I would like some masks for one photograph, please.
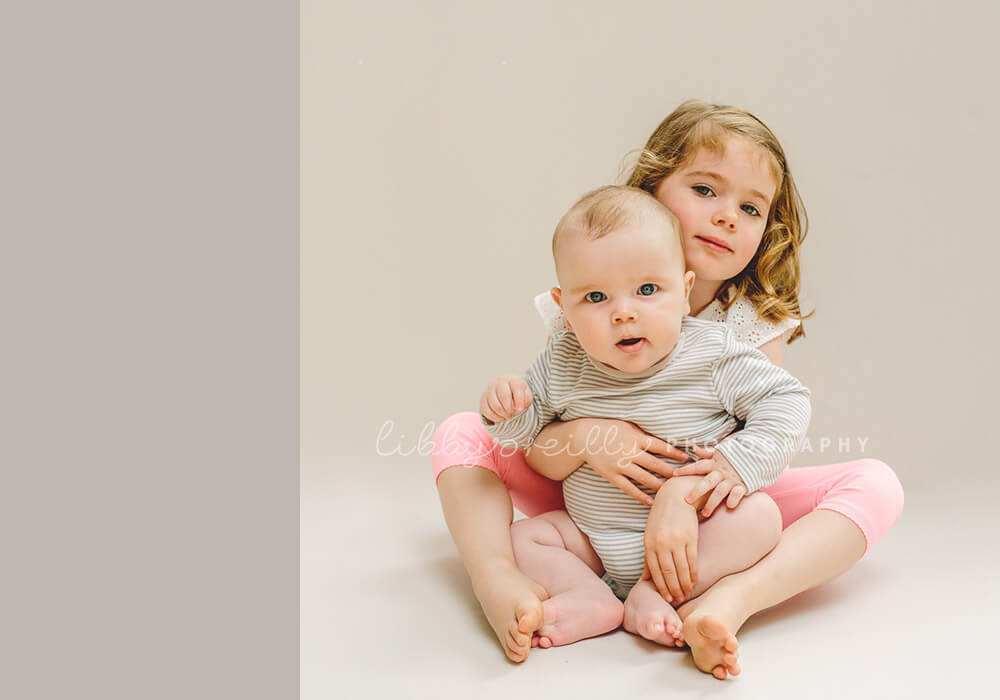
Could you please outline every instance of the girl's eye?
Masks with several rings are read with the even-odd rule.
[[[760,214],[756,207],[749,204],[745,204],[741,206],[745,212],[752,216],[760,216]]]
[[[702,185],[695,185],[691,187],[695,191],[700,195],[705,196],[709,196],[715,193],[708,186]]]
[[[638,291],[640,295],[648,296],[654,294],[658,290],[658,286],[653,283],[648,283],[641,285]]]
[[[597,291],[593,291],[586,294],[585,299],[589,302],[594,303],[598,303],[606,299],[606,295],[602,292]]]

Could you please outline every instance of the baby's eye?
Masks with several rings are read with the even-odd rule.
[[[585,299],[589,302],[594,303],[598,303],[606,299],[606,295],[602,292],[597,291],[593,291],[586,294]]]
[[[741,206],[745,212],[752,216],[760,216],[760,212],[753,205],[745,204]]]
[[[658,290],[658,286],[653,283],[646,283],[641,285],[637,292],[641,295],[648,296],[654,294]]]
[[[695,185],[691,187],[695,191],[700,195],[705,196],[709,196],[714,194],[713,190],[709,187],[704,185]]]

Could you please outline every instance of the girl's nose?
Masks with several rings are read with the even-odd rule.
[[[731,231],[735,231],[738,214],[735,208],[723,205],[714,217],[714,225],[723,226]]]

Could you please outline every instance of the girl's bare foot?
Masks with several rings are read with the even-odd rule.
[[[552,597],[542,603],[544,619],[530,645],[545,648],[564,645],[612,631],[622,624],[623,605],[602,581],[595,577],[593,583],[578,587]]]
[[[738,642],[735,636],[730,633],[725,623],[707,611],[701,612],[696,611],[686,618],[683,625],[683,636],[691,650],[695,665],[701,670],[723,681],[730,675],[738,675],[741,670],[738,663]]]
[[[507,657],[512,661],[520,663],[525,660],[530,652],[533,634],[541,627],[543,618],[542,601],[548,597],[546,591],[539,585],[511,565],[501,565],[480,576],[473,584],[476,596]]]
[[[695,664],[699,669],[720,679],[725,679],[730,675],[738,675],[741,671],[738,661],[738,642],[733,632],[738,631],[748,616],[733,602],[739,598],[727,594],[725,582],[720,582],[699,597],[681,606],[677,611],[683,622],[682,632],[684,639],[690,648]]]
[[[626,630],[661,645],[671,647],[680,647],[684,645],[682,634],[682,622],[677,612],[664,599],[649,580],[640,580],[631,590],[624,604],[624,626]]]

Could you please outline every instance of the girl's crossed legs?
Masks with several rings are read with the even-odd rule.
[[[789,469],[766,492],[781,510],[785,530],[777,546],[757,564],[740,573],[726,576],[703,594],[677,609],[684,624],[684,635],[699,668],[722,678],[727,674],[724,658],[729,641],[749,616],[830,580],[848,569],[897,522],[903,506],[903,491],[892,469],[877,460],[864,459],[835,465]],[[507,656],[515,662],[526,659],[533,635],[543,623],[542,603],[549,593],[516,567],[508,528],[513,516],[512,503],[528,516],[563,507],[560,483],[550,481],[531,470],[520,451],[502,450],[489,436],[475,413],[458,413],[445,420],[435,434],[432,462],[444,514],[476,595]]]

